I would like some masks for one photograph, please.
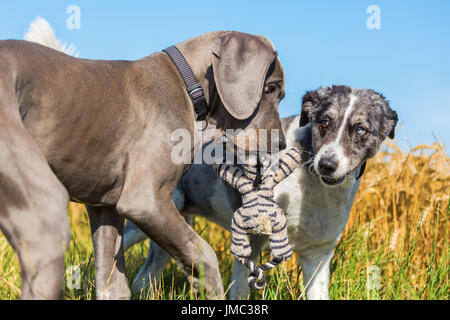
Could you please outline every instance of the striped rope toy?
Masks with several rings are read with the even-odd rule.
[[[248,281],[251,288],[258,290],[264,287],[265,280],[263,273],[275,267],[292,256],[292,249],[288,241],[287,222],[284,213],[274,200],[274,187],[290,175],[297,167],[301,160],[301,155],[299,150],[292,148],[285,152],[276,165],[267,170],[261,175],[258,164],[252,165],[248,164],[240,165],[222,163],[213,165],[217,175],[240,192],[242,197],[242,206],[234,212],[231,225],[232,239],[230,252],[251,271]],[[271,253],[274,259],[257,267],[249,258],[251,254],[250,235],[270,235],[269,241]],[[254,181],[259,181],[258,185]]]

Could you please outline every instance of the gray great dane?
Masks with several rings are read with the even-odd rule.
[[[382,95],[371,90],[352,88],[345,86],[332,86],[308,92],[303,98],[301,115],[281,119],[288,147],[296,147],[303,151],[302,164],[286,179],[275,187],[275,199],[286,215],[290,242],[299,259],[299,263],[303,271],[303,277],[307,299],[328,299],[329,265],[335,248],[346,225],[366,160],[374,156],[387,137],[394,138],[397,115],[389,106],[388,102]],[[194,164],[174,191],[174,201],[178,209],[190,220],[193,214],[202,216],[230,230],[233,212],[241,206],[241,194],[215,175],[211,165],[204,164]],[[132,287],[134,292],[138,292],[159,279],[170,258],[164,250],[152,241],[147,259],[135,279]],[[230,299],[240,299],[248,297],[249,291],[246,279],[249,273],[247,268],[235,259],[230,294]],[[147,238],[131,221],[125,225],[124,246],[126,250],[136,243]],[[252,256],[256,261],[267,239],[255,237],[252,240]]]
[[[87,204],[92,231],[95,256],[97,298],[111,299],[130,298],[130,292],[126,276],[122,241],[124,218],[132,221],[177,261],[192,281],[194,288],[198,287],[199,266],[203,265],[205,289],[209,298],[223,297],[223,287],[215,254],[211,247],[198,236],[177,210],[172,199],[173,190],[189,167],[192,156],[183,164],[172,163],[170,156],[176,142],[171,140],[171,132],[182,127],[193,137],[198,134],[192,102],[176,67],[165,53],[159,52],[137,61],[110,61],[78,59],[35,43],[16,40],[7,40],[0,43],[0,199],[3,204],[0,210],[0,228],[18,254],[22,280],[22,299],[60,299],[64,266],[64,253],[71,239],[66,211],[69,199]],[[203,89],[210,109],[209,124],[221,132],[227,129],[243,129],[238,135],[244,135],[254,129],[281,129],[278,105],[284,94],[284,72],[272,43],[264,37],[232,31],[219,31],[205,34],[182,42],[176,45],[186,59]],[[283,147],[283,137],[269,136],[269,141]],[[239,144],[238,136],[233,138],[241,149],[251,151],[248,145]],[[198,146],[192,137],[192,150]]]

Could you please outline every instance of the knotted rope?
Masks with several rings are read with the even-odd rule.
[[[243,264],[250,270],[250,274],[248,278],[248,283],[251,288],[255,290],[259,290],[263,289],[265,285],[265,281],[264,272],[268,271],[274,268],[282,262],[284,261],[284,258],[275,257],[270,261],[258,266],[253,262],[247,258],[240,258],[239,261]]]

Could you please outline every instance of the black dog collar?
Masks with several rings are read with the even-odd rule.
[[[366,168],[366,161],[364,161],[364,162],[361,166],[360,171],[357,177],[356,176],[356,180],[359,180],[363,175]]]
[[[193,103],[197,121],[205,120],[207,115],[209,111],[203,89],[196,79],[192,71],[184,57],[181,53],[174,45],[163,50],[172,60],[184,81],[189,95]]]

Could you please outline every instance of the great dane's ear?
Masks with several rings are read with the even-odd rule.
[[[318,92],[316,91],[309,91],[303,96],[302,101],[302,107],[299,125],[301,127],[307,125],[310,121],[310,117],[311,113],[314,108],[314,107],[318,105],[320,101]]]
[[[212,51],[213,71],[217,89],[220,97],[224,105],[230,114],[234,117],[241,120],[249,118],[254,112],[260,102],[267,73],[271,64],[276,57],[276,52],[270,42],[263,37],[233,31],[226,34],[215,40],[213,44]]]

